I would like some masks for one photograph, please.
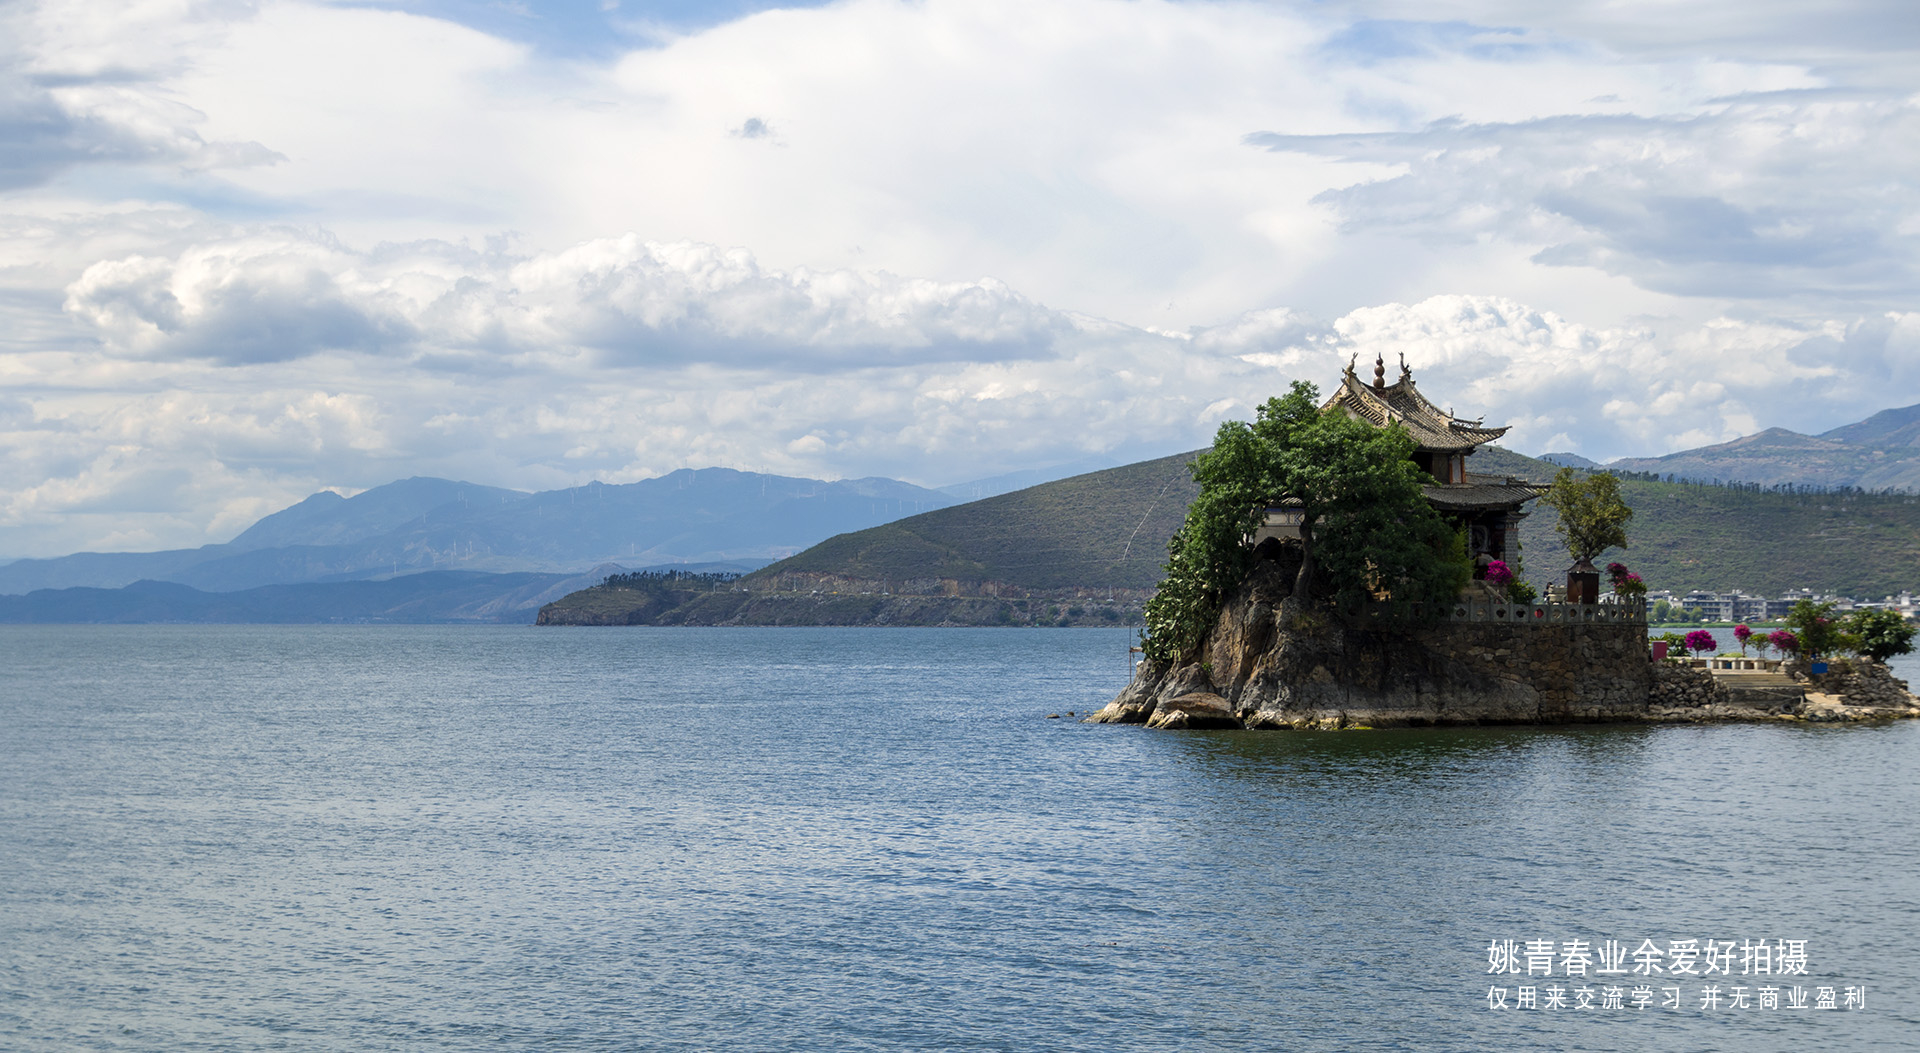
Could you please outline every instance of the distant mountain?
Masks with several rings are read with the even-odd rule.
[[[1908,407],[1884,410],[1860,422],[1832,429],[1821,434],[1820,438],[1856,444],[1886,447],[1920,445],[1920,404]]]
[[[25,559],[0,567],[0,595],[72,587],[116,588],[144,579],[182,584],[209,591],[237,591],[270,584],[371,579],[434,569],[572,574],[602,562],[646,564],[742,561],[753,567],[798,551],[828,537],[956,503],[951,496],[895,480],[874,478],[831,482],[718,469],[683,470],[632,484],[601,484],[529,494],[445,480],[414,478],[378,487],[349,498],[323,492],[263,519],[228,544],[152,553],[84,553],[52,559]]]
[[[1110,467],[1112,460],[1101,458],[1086,458],[1078,461],[1058,464],[1045,468],[1029,469],[938,487],[938,491],[963,501],[979,500]]]
[[[340,545],[378,537],[445,506],[456,505],[484,508],[511,504],[528,498],[524,492],[426,477],[415,477],[378,487],[349,498],[324,490],[297,504],[259,520],[227,544],[228,550],[243,551],[290,546],[319,546]]]
[[[490,574],[470,571],[431,571],[378,580],[270,585],[236,591],[210,592],[177,583],[143,580],[117,589],[77,588],[39,590],[23,595],[0,595],[0,623],[240,623],[273,624],[353,623],[484,623],[531,624],[540,607],[562,596],[602,583],[609,575],[628,573],[630,568],[608,563],[581,574],[535,573]],[[640,572],[674,570],[695,574],[739,574],[756,568],[757,562],[680,564],[634,568]]]
[[[1890,489],[1920,492],[1920,405],[1882,411],[1865,420],[1812,436],[1776,428],[1723,443],[1653,458],[1619,459],[1605,466],[1611,469],[1653,473],[1682,480],[1807,485],[1822,487],[1858,487],[1871,490]]]
[[[1186,468],[1196,453],[1186,453],[1068,478],[840,535],[719,589],[602,587],[565,596],[541,611],[543,624],[986,625],[1046,624],[1122,625],[1161,578],[1167,543],[1198,490]]]
[[[865,580],[952,579],[968,582],[999,581],[1028,587],[1151,588],[1162,575],[1166,544],[1198,490],[1186,467],[1197,451],[1076,476],[838,536],[749,576],[758,581],[782,574],[827,574]]]
[[[177,583],[143,580],[118,589],[76,588],[37,591],[21,596],[0,596],[0,623],[243,623],[266,624],[360,623],[531,623],[539,607],[554,598],[597,583],[622,568],[611,565],[583,575],[545,574],[487,574],[463,571],[429,572],[376,581],[273,585],[232,592],[207,592]]]
[[[1582,469],[1592,469],[1602,467],[1599,463],[1580,455],[1572,453],[1557,452],[1540,454],[1537,459],[1554,465]]]

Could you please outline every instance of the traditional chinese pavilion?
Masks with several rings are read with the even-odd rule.
[[[1477,575],[1489,560],[1510,561],[1518,555],[1518,525],[1527,513],[1523,505],[1539,497],[1546,488],[1509,476],[1472,473],[1466,462],[1478,447],[1504,435],[1508,427],[1486,427],[1482,420],[1465,421],[1436,406],[1419,392],[1403,357],[1397,382],[1386,384],[1384,359],[1377,357],[1371,385],[1361,380],[1350,361],[1338,388],[1321,409],[1325,412],[1337,411],[1380,427],[1397,425],[1405,428],[1417,445],[1412,459],[1433,479],[1422,488],[1431,505],[1454,525],[1465,528]],[[1265,524],[1254,540],[1298,536],[1299,513],[1283,507],[1268,509]]]

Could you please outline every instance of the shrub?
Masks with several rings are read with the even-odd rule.
[[[1684,638],[1686,650],[1698,654],[1702,654],[1718,650],[1718,642],[1710,631],[1703,629],[1696,629],[1687,633]]]
[[[1638,574],[1632,572],[1622,563],[1614,562],[1608,564],[1606,569],[1611,579],[1611,583],[1615,594],[1625,598],[1643,598],[1647,591],[1644,581]]]
[[[1854,641],[1857,652],[1877,662],[1884,663],[1888,657],[1912,652],[1916,628],[1896,612],[1889,610],[1861,610],[1846,619],[1845,629]]]
[[[1831,602],[1817,604],[1809,600],[1798,601],[1786,619],[1786,624],[1798,639],[1798,649],[1811,660],[1828,657],[1839,651],[1852,649],[1855,641],[1833,616],[1835,604]]]

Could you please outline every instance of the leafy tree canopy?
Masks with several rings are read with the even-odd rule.
[[[1267,400],[1252,423],[1231,420],[1221,425],[1212,448],[1191,466],[1201,490],[1169,544],[1167,575],[1146,608],[1147,654],[1159,660],[1175,660],[1199,646],[1227,593],[1245,577],[1253,561],[1249,542],[1268,508],[1284,500],[1296,504],[1302,515],[1302,563],[1293,593],[1301,601],[1316,593],[1347,603],[1379,595],[1426,601],[1451,599],[1471,573],[1457,536],[1429,505],[1420,488],[1426,477],[1411,460],[1414,442],[1401,427],[1381,429],[1341,414],[1320,414],[1316,387],[1296,381],[1286,395]]]
[[[1799,651],[1810,660],[1826,658],[1839,651],[1852,649],[1856,642],[1847,634],[1839,620],[1834,617],[1835,603],[1815,603],[1809,600],[1799,600],[1785,618],[1785,623],[1797,639]]]
[[[1889,657],[1911,653],[1917,628],[1894,610],[1859,610],[1846,619],[1845,628],[1854,641],[1856,652],[1883,664]]]
[[[1626,526],[1634,514],[1620,495],[1618,478],[1611,473],[1597,472],[1583,476],[1569,468],[1561,468],[1541,501],[1559,514],[1555,529],[1576,561],[1593,559],[1610,547],[1627,547]]]

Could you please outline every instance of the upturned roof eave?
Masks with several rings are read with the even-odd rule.
[[[1427,452],[1465,452],[1503,436],[1509,427],[1490,428],[1461,421],[1435,406],[1420,393],[1408,373],[1394,384],[1375,389],[1365,383],[1349,368],[1343,375],[1341,386],[1322,407],[1323,412],[1338,406],[1342,411],[1380,427],[1400,424],[1415,441],[1417,449]]]

